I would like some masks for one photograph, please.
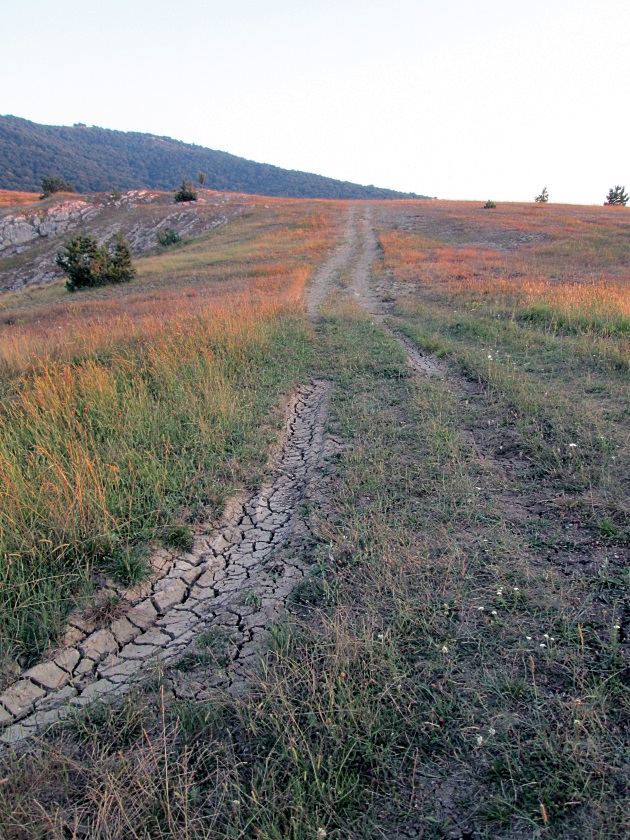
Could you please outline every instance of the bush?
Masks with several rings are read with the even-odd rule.
[[[118,233],[111,255],[107,246],[99,246],[97,241],[93,236],[79,234],[73,237],[66,245],[63,252],[57,253],[56,262],[67,275],[66,288],[72,292],[79,288],[100,286],[110,283],[128,282],[135,274],[135,269],[132,263],[130,245],[122,234]]]
[[[605,206],[609,205],[626,206],[629,197],[625,190],[625,188],[619,185],[617,185],[609,190],[606,201],[604,203]]]
[[[181,188],[175,193],[174,198],[176,203],[192,201],[197,201],[197,194],[192,183],[184,181],[183,179]]]
[[[497,206],[495,202],[489,199],[484,206],[483,209],[496,209],[496,205]]]
[[[54,193],[59,192],[74,192],[73,186],[58,176],[52,175],[47,175],[42,180],[42,194],[40,198],[45,198]]]
[[[543,189],[540,194],[535,197],[535,203],[547,203],[549,199],[547,188],[543,186]]]
[[[171,229],[166,229],[165,231],[157,233],[157,239],[160,245],[167,247],[174,245],[181,242],[181,238],[179,234],[175,230]]]

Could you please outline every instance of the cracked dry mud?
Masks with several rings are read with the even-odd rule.
[[[210,645],[223,647],[212,668],[204,670],[200,684],[189,673],[171,681],[173,693],[196,697],[219,684],[234,692],[243,687],[256,663],[256,653],[271,623],[280,616],[294,588],[308,572],[308,561],[298,549],[312,538],[308,521],[299,506],[321,492],[321,469],[324,459],[338,448],[334,440],[325,436],[324,427],[331,382],[316,381],[298,390],[290,405],[284,446],[268,481],[248,500],[233,499],[224,514],[222,527],[211,536],[197,537],[193,551],[172,559],[167,573],[153,584],[149,595],[111,625],[87,634],[78,627],[71,628],[83,638],[32,668],[0,696],[0,722],[4,727],[2,741],[13,744],[68,715],[71,709],[98,699],[114,697],[151,673],[151,665],[167,665],[185,657],[199,636],[204,636]]]
[[[235,693],[245,688],[256,665],[258,652],[271,625],[280,618],[288,606],[293,589],[309,573],[309,544],[314,543],[310,517],[301,510],[311,501],[325,510],[326,460],[337,453],[342,444],[324,431],[331,382],[317,381],[298,389],[291,402],[279,455],[269,469],[270,478],[250,499],[234,498],[227,505],[221,525],[211,536],[197,536],[192,551],[181,556],[158,554],[152,559],[160,577],[126,595],[127,613],[98,630],[86,615],[72,616],[64,637],[64,647],[26,672],[0,695],[0,743],[15,744],[68,716],[74,708],[97,700],[117,697],[158,669],[167,670],[167,687],[176,696],[201,698],[218,686]],[[350,208],[342,242],[314,274],[307,300],[307,314],[314,321],[332,283],[354,261],[357,248],[356,211]]]

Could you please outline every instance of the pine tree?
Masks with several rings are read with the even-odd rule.
[[[136,270],[132,262],[132,257],[130,245],[128,241],[121,232],[118,232],[113,249],[113,255],[109,258],[106,271],[105,282],[117,283],[130,281],[135,276]]]
[[[535,196],[535,203],[547,203],[549,199],[548,192],[546,186],[545,186],[539,195]]]
[[[118,233],[111,257],[106,246],[99,246],[97,240],[91,235],[75,235],[66,245],[63,252],[56,253],[56,263],[68,276],[65,287],[72,293],[79,288],[100,286],[107,283],[119,283],[131,280],[136,272],[131,260],[131,250],[128,242],[121,233]]]
[[[174,198],[176,203],[192,201],[197,201],[197,195],[193,183],[184,181],[183,179],[181,188],[175,193]]]
[[[605,206],[609,205],[626,206],[629,198],[628,194],[625,191],[625,187],[617,185],[609,190],[606,201],[604,203]]]
[[[74,291],[78,288],[100,285],[102,272],[107,260],[106,251],[99,247],[97,240],[93,236],[77,234],[66,245],[63,252],[56,253],[56,263],[68,276],[65,287],[70,291]]]

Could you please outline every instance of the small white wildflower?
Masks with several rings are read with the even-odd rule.
[[[540,643],[540,648],[544,648],[547,646],[544,643]]]
[[[554,637],[550,637],[549,639],[551,642],[555,642],[555,638]]]
[[[496,610],[492,610],[492,615],[496,616],[497,615],[497,611]]]
[[[488,359],[491,360],[493,359],[491,358],[493,358],[491,354],[488,354]]]
[[[449,652],[449,649],[447,645],[444,645],[441,650],[443,654],[444,653],[445,654]]]
[[[384,634],[380,633],[377,637],[379,641],[383,641],[384,637]]]
[[[517,593],[521,591],[520,590],[519,587],[513,587],[513,592]]]
[[[617,623],[613,625],[613,629],[618,630],[622,629],[619,623]]]
[[[477,608],[478,611],[483,611],[484,609],[484,607],[482,606],[480,606],[478,607]]]
[[[568,446],[570,448],[577,448],[577,444],[572,442],[573,443],[569,443]]]
[[[326,828],[320,827],[317,831],[317,835],[318,840],[322,840],[327,837],[327,833],[325,829]]]
[[[231,804],[232,804],[233,808],[239,808],[241,803],[240,802],[239,800],[233,800]]]
[[[574,720],[574,725],[576,725],[576,726],[581,724],[581,721],[577,719]]]
[[[500,596],[503,594],[503,589],[501,588],[500,587],[497,591],[497,595]]]
[[[530,636],[526,636],[526,640],[531,641],[532,639],[532,637]]]
[[[476,739],[477,746],[481,746],[483,743],[484,739],[482,735],[478,735]]]
[[[493,736],[494,735],[496,734],[496,730],[492,727],[491,726],[488,730],[489,735]]]
[[[550,638],[549,635],[550,634],[543,634],[543,638],[544,638],[548,640]]]

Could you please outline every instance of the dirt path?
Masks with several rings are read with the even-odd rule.
[[[553,498],[545,498],[554,491],[536,484],[528,488],[524,487],[522,477],[530,468],[525,454],[512,444],[520,439],[514,422],[502,420],[501,426],[507,455],[496,454],[505,447],[498,446],[495,430],[498,422],[488,396],[482,385],[463,376],[440,358],[415,346],[409,339],[389,327],[385,320],[387,316],[386,307],[370,285],[373,263],[383,255],[373,225],[372,210],[368,205],[359,218],[353,217],[356,230],[352,238],[354,251],[348,291],[380,325],[396,339],[406,354],[409,365],[418,375],[444,379],[448,390],[464,404],[468,412],[467,426],[460,430],[462,437],[474,453],[481,468],[491,478],[494,494],[500,502],[506,523],[518,531],[525,525],[540,520],[565,520],[561,510],[557,508]],[[528,556],[529,565],[542,569],[553,566],[570,578],[605,564],[610,553],[579,520],[570,522],[574,549],[543,553],[532,551]],[[612,559],[620,568],[627,563],[630,553],[626,547],[617,547]],[[601,624],[600,607],[592,606],[590,617]],[[622,639],[625,631],[622,618],[619,634]]]
[[[334,250],[329,258],[316,271],[308,291],[306,304],[308,316],[311,321],[317,321],[319,310],[327,297],[331,288],[356,260],[357,251],[359,244],[357,225],[357,213],[356,208],[351,206],[349,210],[344,230],[344,238],[342,243]]]
[[[447,367],[435,356],[416,347],[405,337],[389,328],[384,322],[386,314],[380,301],[370,285],[370,279],[373,263],[381,257],[382,251],[374,230],[372,210],[368,205],[357,223],[355,214],[353,221],[356,230],[350,240],[354,249],[350,279],[349,290],[356,301],[397,340],[405,352],[410,365],[419,373],[430,376],[444,377]]]
[[[289,404],[283,438],[268,472],[269,477],[259,491],[247,498],[235,498],[228,505],[219,528],[209,536],[198,536],[190,553],[158,556],[158,577],[129,597],[126,613],[98,628],[86,614],[72,617],[65,636],[66,644],[45,661],[28,670],[0,696],[0,742],[15,743],[37,733],[70,714],[73,709],[99,699],[116,697],[153,673],[166,670],[168,686],[173,695],[201,698],[218,685],[234,693],[244,689],[256,664],[256,655],[271,625],[287,609],[295,586],[308,574],[308,544],[313,538],[307,508],[312,499],[321,508],[326,458],[338,450],[339,444],[324,431],[331,382],[315,381],[299,389]],[[357,241],[355,210],[349,212],[344,241],[316,272],[307,299],[308,316],[314,321],[331,285],[356,257]]]

